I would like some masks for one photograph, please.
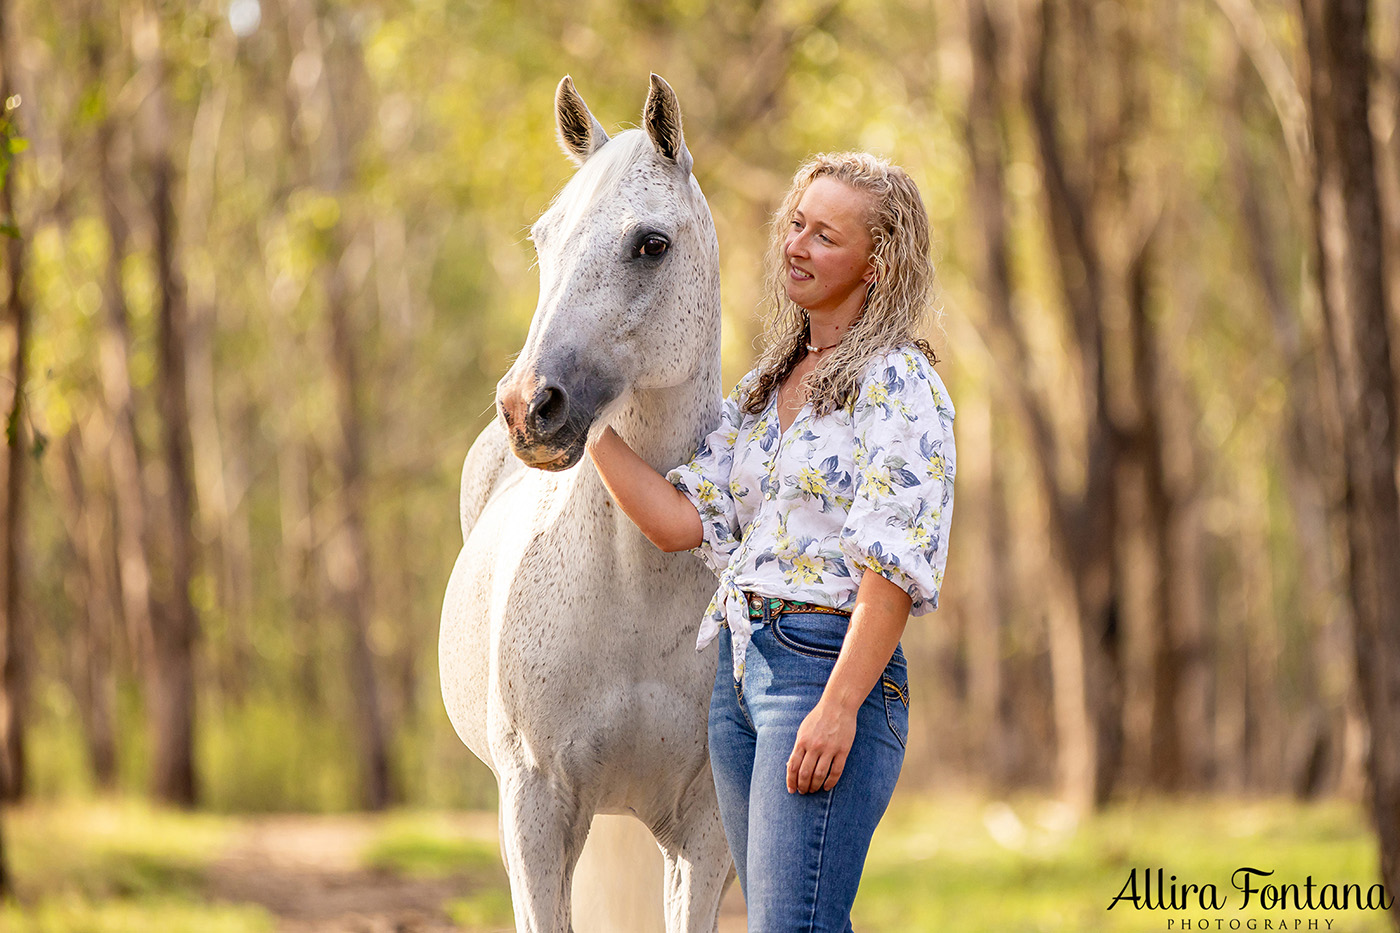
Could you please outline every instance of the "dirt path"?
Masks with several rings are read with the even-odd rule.
[[[459,933],[445,910],[447,902],[473,894],[479,883],[464,875],[425,879],[407,877],[391,872],[364,869],[359,857],[382,826],[373,817],[292,815],[261,817],[244,823],[227,852],[213,867],[209,876],[211,898],[226,902],[259,904],[276,917],[278,933]],[[465,837],[490,838],[495,834],[494,818],[488,814],[464,814],[447,817]],[[745,933],[743,902],[735,884],[725,900],[718,933]]]
[[[215,864],[210,874],[211,895],[221,901],[260,904],[278,919],[278,933],[448,933],[455,930],[444,908],[449,900],[471,894],[477,884],[465,876],[424,879],[362,868],[359,857],[379,829],[373,818],[298,816],[263,817],[248,823],[239,833],[227,854]],[[480,827],[464,826],[464,831],[480,833]]]

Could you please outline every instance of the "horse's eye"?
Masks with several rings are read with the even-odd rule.
[[[665,253],[670,244],[666,238],[657,234],[650,234],[643,239],[638,250],[638,256],[658,257]]]

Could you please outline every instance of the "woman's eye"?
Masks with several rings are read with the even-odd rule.
[[[662,236],[653,234],[646,237],[642,242],[639,248],[639,255],[651,257],[656,257],[665,253],[669,246],[669,242]]]

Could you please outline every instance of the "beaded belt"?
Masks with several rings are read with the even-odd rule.
[[[804,602],[762,596],[748,591],[743,591],[749,618],[753,620],[764,619],[766,607],[770,618],[786,612],[821,613],[850,617],[850,611]]]

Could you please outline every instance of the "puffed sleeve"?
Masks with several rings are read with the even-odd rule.
[[[702,544],[692,550],[718,575],[725,569],[738,542],[739,525],[734,499],[729,487],[736,442],[742,418],[740,404],[749,380],[746,376],[723,402],[719,424],[701,443],[690,461],[671,470],[665,479],[686,495],[699,512],[702,523]]]
[[[900,586],[911,596],[911,615],[922,615],[935,609],[943,579],[953,504],[955,453],[952,425],[955,413],[943,383],[923,354],[903,349],[880,358],[868,372],[853,408],[855,493],[841,536],[841,549],[853,569],[873,570]]]

